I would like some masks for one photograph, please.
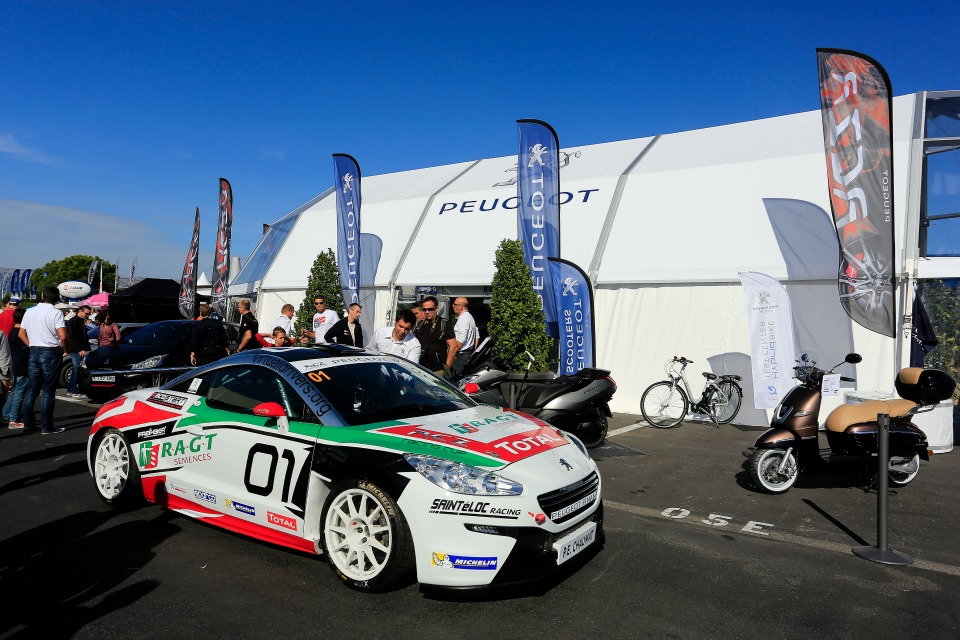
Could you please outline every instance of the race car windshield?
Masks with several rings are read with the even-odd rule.
[[[460,410],[476,404],[451,386],[417,367],[409,367],[397,362],[372,361],[311,371],[308,376],[350,426],[354,426]]]

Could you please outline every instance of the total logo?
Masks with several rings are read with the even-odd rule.
[[[276,525],[293,531],[297,531],[297,523],[294,518],[268,511],[267,514],[267,519],[270,524]]]
[[[431,560],[433,566],[441,567],[451,569],[476,570],[496,570],[498,563],[497,557],[482,557],[462,556],[433,552]]]
[[[228,499],[225,499],[225,503],[226,507],[240,512],[251,516],[255,516],[256,512],[254,507]]]

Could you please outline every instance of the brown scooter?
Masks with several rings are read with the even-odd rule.
[[[782,494],[792,487],[801,471],[840,463],[861,465],[866,472],[877,453],[877,415],[885,413],[891,416],[889,436],[890,455],[889,468],[890,485],[900,487],[910,483],[919,472],[919,459],[930,460],[925,433],[912,423],[912,416],[921,412],[932,410],[938,402],[951,397],[956,384],[948,374],[934,369],[909,368],[901,370],[894,385],[902,399],[868,401],[858,405],[843,405],[831,412],[825,423],[828,448],[819,448],[819,416],[822,394],[823,376],[834,372],[840,363],[828,371],[819,369],[804,354],[793,369],[799,384],[787,394],[776,409],[769,429],[757,439],[749,462],[750,476],[755,486],[765,493]],[[845,357],[844,363],[856,364],[863,360],[859,354],[851,353]],[[841,376],[842,382],[854,379]]]

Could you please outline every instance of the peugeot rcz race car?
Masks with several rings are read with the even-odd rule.
[[[423,368],[401,359],[333,345],[310,348],[281,348],[243,352],[182,376],[162,387],[133,391],[102,406],[95,419],[88,440],[88,462],[100,498],[113,505],[146,499],[191,517],[268,542],[327,556],[327,564],[345,584],[362,591],[382,591],[413,570],[422,585],[461,588],[512,584],[537,579],[584,551],[602,545],[602,489],[599,471],[578,439],[532,417],[475,402]]]

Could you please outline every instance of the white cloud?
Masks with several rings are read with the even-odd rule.
[[[19,142],[12,134],[6,133],[0,133],[0,153],[18,160],[42,164],[56,164],[56,161],[40,151],[26,147]]]
[[[138,259],[137,276],[180,279],[190,237],[176,238],[155,222],[138,219],[129,219],[102,213],[25,201],[0,198],[0,217],[4,222],[3,240],[0,244],[0,266],[12,268],[37,268],[50,261],[77,254],[96,255],[115,263],[119,260],[120,274],[128,276],[133,258]]]

